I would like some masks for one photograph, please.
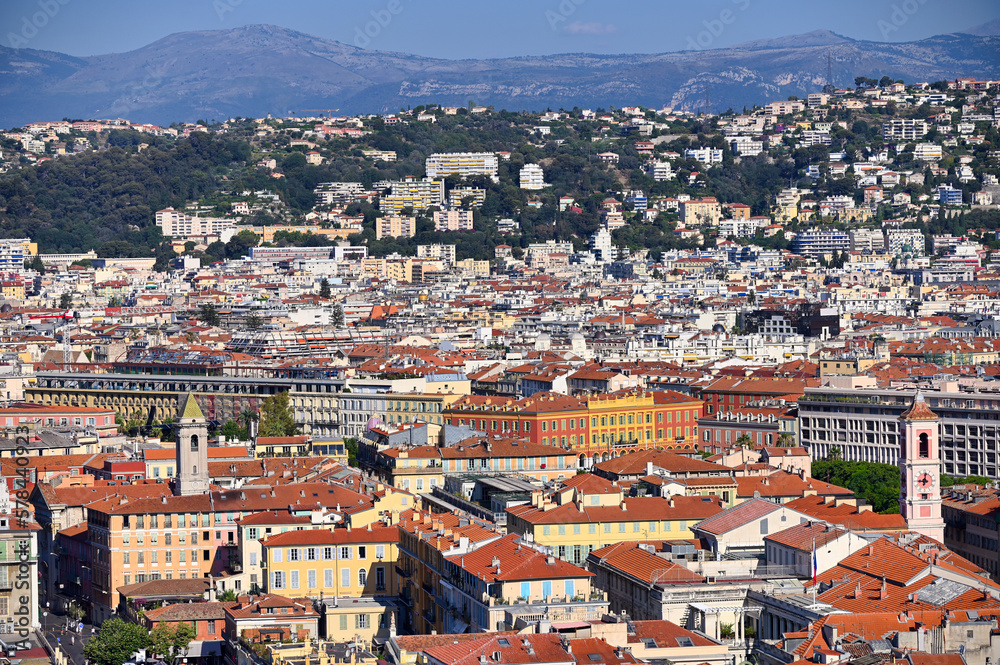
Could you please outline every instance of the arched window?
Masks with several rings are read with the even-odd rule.
[[[199,450],[199,439],[197,435],[192,435],[190,441],[190,450],[195,451]]]
[[[918,454],[919,458],[925,459],[930,457],[930,447],[929,438],[927,433],[921,433],[919,436],[919,447]]]

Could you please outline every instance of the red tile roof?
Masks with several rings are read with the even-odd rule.
[[[536,550],[521,544],[519,535],[511,534],[500,539],[482,546],[468,553],[447,557],[450,561],[469,573],[489,583],[504,581],[543,580],[591,577],[595,574],[555,557],[548,557]]]
[[[767,516],[782,509],[781,505],[762,499],[750,499],[714,516],[703,520],[693,527],[699,531],[717,535],[721,535]]]
[[[704,577],[682,566],[642,548],[638,542],[623,542],[601,548],[590,553],[588,557],[588,561],[599,561],[602,565],[613,568],[649,584],[665,581],[676,583],[693,583],[704,582]]]

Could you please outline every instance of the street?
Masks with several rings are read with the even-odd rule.
[[[72,665],[85,665],[86,661],[83,652],[84,642],[90,638],[93,627],[85,622],[82,635],[66,631],[67,617],[49,613],[41,618],[42,631],[52,648],[60,648],[67,654]]]

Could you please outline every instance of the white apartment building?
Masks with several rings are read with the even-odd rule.
[[[915,146],[914,151],[914,158],[923,161],[938,161],[942,159],[943,155],[941,146],[933,143],[920,143]]]
[[[476,188],[453,188],[448,193],[448,206],[454,208],[460,207],[464,199],[471,199],[471,206],[481,206],[485,203],[486,193],[486,189]]]
[[[323,205],[346,204],[352,201],[357,197],[365,193],[364,184],[357,182],[332,182],[318,184],[314,190],[317,205]]]
[[[498,181],[498,167],[499,161],[497,155],[493,153],[436,153],[429,156],[425,161],[426,173],[429,178],[436,178],[451,175],[467,176],[472,175],[488,175],[494,182]]]
[[[754,140],[747,136],[737,136],[730,140],[732,151],[741,156],[755,156],[761,154],[764,150],[764,143],[758,140]]]
[[[810,93],[807,98],[808,107],[811,109],[819,108],[828,104],[830,99],[830,95],[825,93]]]
[[[805,104],[800,101],[779,101],[767,104],[764,108],[765,115],[778,116],[794,114],[799,113],[805,110]]]
[[[401,181],[386,181],[375,183],[375,188],[379,190],[390,189],[390,194],[380,198],[379,207],[381,211],[394,214],[398,214],[407,208],[415,210],[422,210],[431,206],[442,206],[445,200],[443,179],[437,179],[427,178],[420,180],[413,177],[408,177]]]
[[[925,240],[922,232],[918,229],[885,229],[885,247],[887,252],[895,257],[905,253],[915,256],[922,256],[925,252]]]
[[[0,240],[0,267],[11,269],[22,269],[27,258],[37,254],[37,244],[32,242],[27,237],[22,239],[4,239]]]
[[[434,244],[429,245],[417,245],[417,258],[424,258],[442,260],[452,265],[456,262],[456,245]]]
[[[614,244],[611,233],[605,228],[600,229],[591,236],[589,241],[590,249],[599,260],[607,263],[612,262],[617,258],[617,249]]]
[[[473,212],[465,210],[448,210],[446,211],[435,211],[433,215],[435,226],[435,230],[439,232],[464,231],[469,231],[473,230]]]
[[[686,149],[684,154],[685,158],[692,158],[704,164],[714,164],[723,162],[723,151],[720,149],[703,148],[701,149]]]
[[[802,131],[801,140],[801,145],[804,147],[810,147],[814,145],[830,145],[832,140],[829,131],[810,130]]]
[[[544,180],[544,172],[542,168],[536,164],[526,164],[520,171],[520,188],[527,190],[540,190],[546,187]]]
[[[646,163],[645,168],[646,173],[655,181],[659,182],[673,180],[675,177],[670,161],[651,161]]]
[[[859,252],[863,254],[881,253],[884,249],[884,236],[880,230],[868,228],[859,228],[850,230],[850,248],[852,252]]]
[[[884,141],[913,141],[921,139],[928,133],[928,127],[926,121],[918,119],[894,119],[883,123],[882,129]]]
[[[751,238],[755,236],[758,230],[770,222],[769,218],[741,218],[722,220],[719,223],[719,237],[722,238],[734,237],[739,238]]]
[[[235,221],[231,219],[191,216],[170,207],[156,212],[156,224],[161,230],[164,237],[175,238],[217,236],[235,227]]]

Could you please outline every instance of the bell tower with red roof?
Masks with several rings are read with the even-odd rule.
[[[901,414],[899,438],[900,442],[901,491],[900,508],[910,530],[918,532],[943,543],[945,526],[942,516],[941,483],[941,466],[939,444],[939,418],[927,405],[922,394],[918,392],[909,408]]]

